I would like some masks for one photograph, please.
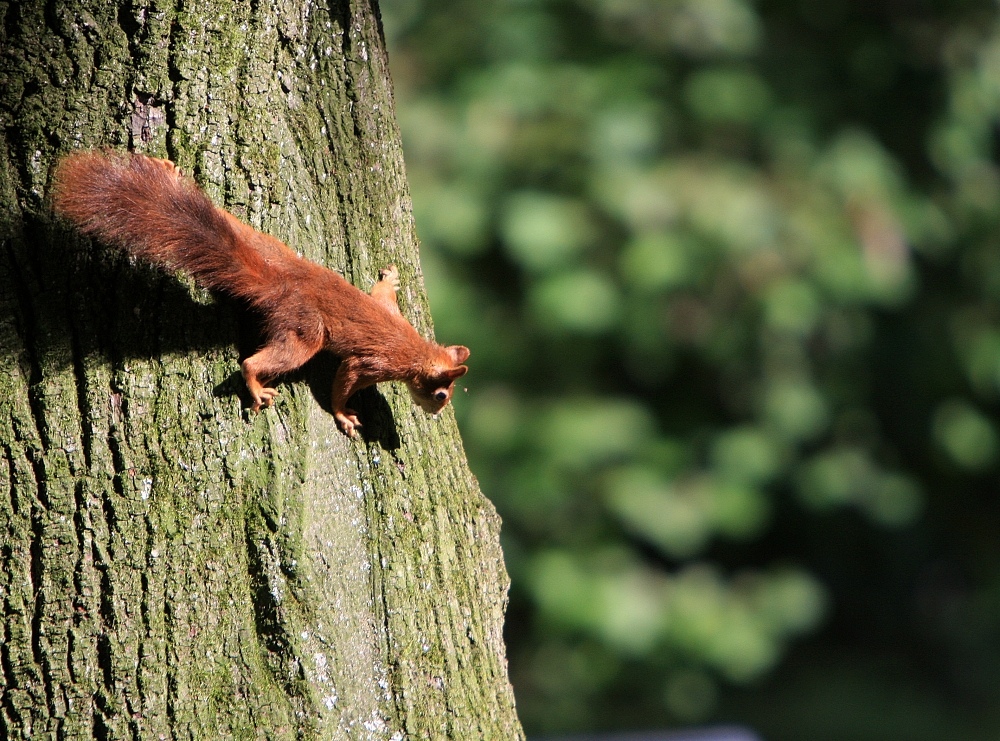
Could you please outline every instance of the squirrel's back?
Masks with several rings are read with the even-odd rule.
[[[106,151],[89,151],[68,155],[57,166],[53,196],[54,211],[75,224],[83,233],[122,248],[134,256],[163,267],[188,273],[202,286],[242,295],[241,286],[251,286],[262,281],[268,269],[263,257],[237,234],[227,218],[191,180],[182,176],[172,163],[138,154],[119,154]]]

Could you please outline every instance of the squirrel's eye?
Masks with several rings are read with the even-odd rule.
[[[434,398],[438,401],[444,401],[448,399],[448,395],[447,390],[441,389],[434,393]]]

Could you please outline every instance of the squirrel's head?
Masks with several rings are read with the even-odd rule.
[[[456,345],[441,348],[441,353],[422,373],[407,383],[412,398],[423,410],[431,414],[437,414],[451,400],[455,381],[468,371],[468,367],[463,364],[470,354],[469,349],[463,346]]]

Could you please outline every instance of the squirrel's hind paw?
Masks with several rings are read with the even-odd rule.
[[[161,158],[147,157],[148,160],[165,170],[172,175],[182,178],[183,174],[178,166],[173,162],[169,160]]]
[[[394,291],[398,291],[400,284],[399,273],[397,267],[394,265],[390,265],[380,270],[380,280],[388,282],[392,287]]]

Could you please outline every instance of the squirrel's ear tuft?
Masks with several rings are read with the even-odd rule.
[[[459,365],[467,360],[470,355],[470,351],[466,346],[455,345],[445,348],[455,366]]]

